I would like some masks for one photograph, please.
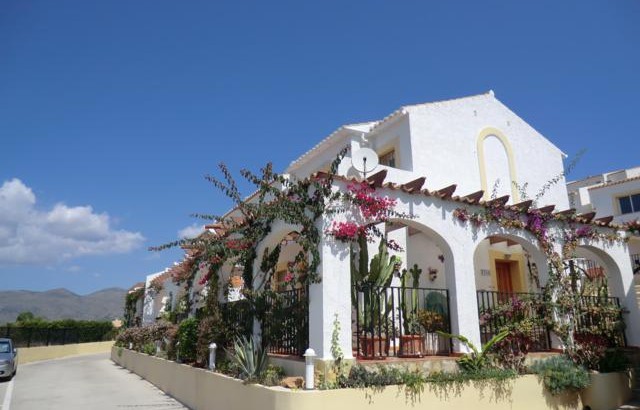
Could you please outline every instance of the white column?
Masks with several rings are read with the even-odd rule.
[[[477,300],[475,281],[474,263],[473,259],[475,247],[472,241],[460,241],[451,245],[452,256],[445,255],[445,268],[450,307],[451,325],[451,333],[466,337],[477,347],[481,346]],[[455,353],[465,353],[470,351],[458,342],[454,340],[453,349]]]
[[[613,243],[602,247],[604,251],[612,258],[616,266],[604,266],[609,273],[609,279],[610,289],[613,295],[620,298],[621,306],[628,310],[628,314],[623,315],[626,326],[627,345],[631,346],[640,347],[640,313],[634,285],[633,267],[627,245],[622,243]],[[605,259],[605,265],[609,265]]]
[[[346,359],[352,359],[351,322],[351,303],[349,245],[323,236],[319,245],[321,261],[318,272],[321,276],[321,282],[309,285],[309,344],[315,351],[319,360],[332,360],[331,347],[331,342],[334,325],[335,315],[337,314],[341,330],[339,338],[339,344]]]

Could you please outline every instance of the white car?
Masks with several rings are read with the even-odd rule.
[[[16,374],[17,370],[17,349],[14,347],[11,339],[4,338],[0,338],[0,378],[6,378],[10,379]]]

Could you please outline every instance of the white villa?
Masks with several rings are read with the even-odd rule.
[[[596,212],[596,218],[604,216],[612,215],[614,222],[622,223],[640,219],[640,166],[628,169],[615,171],[589,177],[580,180],[568,182],[567,187],[571,207],[575,208],[579,213]],[[640,255],[640,238],[632,237],[629,243],[631,255]]]
[[[490,91],[483,94],[443,101],[404,106],[380,120],[342,126],[290,164],[285,173],[292,178],[321,177],[342,148],[350,145],[350,152],[340,165],[333,186],[344,190],[351,182],[363,180],[364,175],[354,168],[350,155],[364,148],[371,148],[379,156],[379,165],[365,176],[378,194],[396,199],[396,210],[414,216],[406,219],[394,219],[379,227],[404,250],[396,253],[402,258],[401,270],[417,266],[423,271],[419,278],[420,304],[437,304],[448,322],[445,330],[466,336],[477,346],[493,333],[480,318],[479,309],[493,306],[505,294],[539,294],[547,279],[547,259],[533,234],[521,229],[513,229],[490,222],[476,228],[456,217],[460,207],[481,211],[493,203],[505,204],[508,209],[524,211],[536,208],[541,215],[566,215],[571,206],[576,208],[575,224],[588,226],[600,232],[616,232],[619,228],[608,215],[618,215],[619,208],[611,207],[610,195],[631,195],[633,208],[636,193],[640,192],[640,169],[626,170],[623,177],[613,173],[570,184],[568,194],[563,175],[565,153],[502,103]],[[353,303],[350,270],[349,245],[324,235],[319,245],[321,260],[318,272],[323,280],[308,287],[308,323],[300,328],[307,330],[304,348],[312,346],[320,360],[331,360],[332,335],[336,318],[341,325],[338,342],[347,360],[365,354],[367,340],[360,340],[358,309]],[[630,252],[629,245],[623,242],[580,242],[573,258],[590,275],[598,273],[607,277],[609,295],[627,309],[625,337],[627,345],[640,347],[640,313],[633,288],[634,281],[631,254],[639,253],[640,247]],[[172,283],[170,274],[175,267],[148,277],[143,322],[151,323],[164,311],[175,308],[183,290]],[[285,289],[283,282],[287,267],[301,248],[291,239],[301,228],[280,222],[275,224],[266,239],[257,245],[257,255],[279,243],[282,247],[275,281],[270,285],[276,290]],[[560,341],[541,328],[537,348],[547,350],[559,347]],[[444,354],[463,351],[465,347],[440,339],[431,353]],[[393,340],[374,353],[384,356],[398,354],[399,342]],[[229,283],[238,267],[225,265],[220,273],[222,283]],[[242,284],[237,281],[218,296],[221,302],[226,302]],[[160,292],[151,291],[149,285],[159,276],[165,285]],[[202,295],[199,271],[189,292]],[[317,221],[323,233],[333,221],[327,218]],[[369,256],[377,252],[378,244],[370,243]],[[256,277],[260,276],[259,256],[254,267]],[[392,285],[400,286],[400,279],[394,278]],[[201,304],[195,296],[193,310]],[[601,199],[596,193],[603,193],[609,199]],[[216,227],[210,226],[207,231],[214,234]],[[356,296],[357,303],[362,303],[362,296]],[[226,217],[234,217],[233,210]]]

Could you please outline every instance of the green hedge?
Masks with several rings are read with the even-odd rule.
[[[14,323],[10,323],[0,328],[0,337],[6,337],[11,338],[16,346],[20,347],[24,347],[78,343],[83,343],[112,340],[115,336],[115,329],[110,321],[88,321],[66,320],[50,321],[36,320],[26,322]]]

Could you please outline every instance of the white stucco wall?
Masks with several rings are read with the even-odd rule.
[[[432,239],[425,234],[421,232],[409,236],[407,246],[407,265],[407,269],[412,268],[414,264],[418,264],[418,267],[423,270],[420,279],[420,287],[427,288],[446,289],[446,279],[445,264],[438,258],[441,254],[444,257],[442,252]],[[429,277],[429,268],[433,268],[438,270],[437,276],[435,280],[431,281]]]
[[[405,107],[375,127],[366,135],[367,141],[362,141],[361,134],[372,126],[343,127],[320,145],[320,149],[313,152],[288,170],[296,177],[305,177],[316,171],[325,169],[342,146],[351,145],[354,150],[362,146],[368,147],[381,154],[393,148],[395,152],[397,170],[379,166],[375,171],[389,169],[387,181],[403,183],[422,176],[427,178],[426,187],[432,191],[453,184],[459,185],[456,194],[469,194],[485,187],[488,197],[496,179],[500,179],[498,194],[512,194],[512,174],[518,184],[528,183],[527,194],[532,198],[549,181],[563,172],[563,154],[559,149],[494,97],[493,93],[433,103]],[[539,201],[538,206],[555,204],[557,210],[567,209],[569,205],[564,179],[560,179]],[[511,148],[505,147],[503,141],[490,135],[483,141],[484,159],[483,163],[487,173],[485,184],[480,176],[481,165],[478,152],[478,140],[481,133],[490,128],[495,129]],[[341,165],[340,174],[353,176],[358,174],[351,166],[351,160],[348,156]],[[508,167],[507,152],[512,158],[513,167]]]
[[[516,179],[519,184],[528,183],[528,194],[532,198],[545,183],[563,172],[563,160],[561,151],[529,125],[489,93],[478,96],[409,107],[409,111],[413,159],[413,171],[417,174],[427,176],[427,185],[429,189],[436,189],[455,183],[459,185],[457,193],[466,194],[480,190],[482,185],[480,176],[477,143],[480,133],[487,128],[494,128],[500,131],[509,142],[513,150]],[[538,205],[555,204],[558,210],[568,209],[568,199],[563,178],[559,183],[553,186],[539,201]],[[504,172],[504,164],[492,168],[492,161],[499,160],[503,164],[502,153],[495,141],[490,141],[488,151],[485,144],[485,162],[492,171],[491,175],[501,177]],[[493,182],[487,181],[487,191],[491,190]],[[510,191],[506,184],[502,184],[503,189]]]
[[[640,212],[636,212],[622,215],[620,212],[618,198],[624,196],[640,193],[640,179],[636,179],[621,183],[612,185],[589,189],[590,198],[593,208],[596,212],[597,217],[601,217],[613,215],[616,222],[624,222],[632,220],[640,219]]]
[[[146,276],[145,285],[145,294],[143,299],[142,324],[144,325],[154,323],[157,315],[156,300],[158,296],[154,290],[150,288],[151,281],[165,272],[163,271],[155,273]]]

